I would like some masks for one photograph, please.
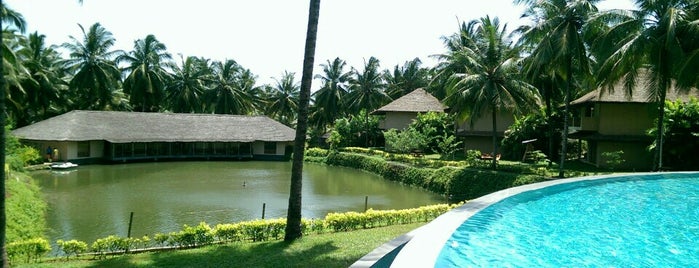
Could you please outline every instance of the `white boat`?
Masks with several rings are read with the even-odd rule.
[[[69,162],[63,162],[61,163],[55,163],[50,166],[52,170],[53,169],[68,169],[77,167],[79,165]]]

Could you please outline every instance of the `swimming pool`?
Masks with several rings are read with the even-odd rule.
[[[508,189],[471,201],[465,205],[441,216],[431,223],[415,231],[408,243],[404,245],[392,263],[393,267],[587,267],[699,267],[699,187],[699,172],[687,173],[660,173],[636,175],[586,177],[553,181]]]

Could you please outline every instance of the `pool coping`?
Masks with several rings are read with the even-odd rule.
[[[659,174],[697,174],[696,170],[686,172],[655,172],[625,173],[558,179],[514,187],[495,192],[470,201],[461,206],[451,210],[425,225],[380,246],[354,263],[351,267],[433,267],[443,247],[452,234],[464,221],[485,208],[506,198],[528,191],[536,190],[555,185],[584,181],[613,178],[633,175],[637,176]]]

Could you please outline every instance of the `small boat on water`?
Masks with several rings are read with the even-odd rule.
[[[60,163],[55,163],[51,164],[50,168],[53,169],[69,169],[77,167],[79,165],[69,162],[62,162]]]

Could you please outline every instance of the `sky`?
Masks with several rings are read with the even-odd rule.
[[[22,14],[27,22],[27,33],[37,32],[46,35],[47,44],[61,44],[70,41],[69,36],[83,40],[78,23],[87,29],[97,21],[117,39],[114,48],[131,52],[135,40],[143,39],[150,33],[167,46],[167,50],[179,62],[180,55],[202,57],[220,61],[232,59],[258,76],[258,84],[273,84],[286,71],[296,73],[296,80],[300,82],[309,4],[309,0],[186,0],[84,0],[82,5],[76,0],[5,0],[4,4]],[[437,62],[430,56],[445,52],[441,37],[455,33],[461,21],[468,21],[489,15],[507,23],[510,30],[528,22],[519,18],[524,8],[513,4],[512,0],[325,0],[321,1],[314,74],[322,72],[320,65],[337,57],[346,61],[348,65],[361,71],[366,61],[373,56],[380,60],[381,69],[391,69],[417,57],[422,61],[424,67],[433,67]],[[599,8],[632,8],[630,0],[607,0],[600,3]],[[317,79],[312,88],[319,88]]]

